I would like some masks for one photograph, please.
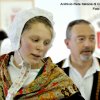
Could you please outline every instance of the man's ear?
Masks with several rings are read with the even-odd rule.
[[[69,39],[65,39],[64,41],[66,46],[67,46],[68,50],[70,48],[69,45]]]

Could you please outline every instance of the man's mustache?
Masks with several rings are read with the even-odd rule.
[[[94,49],[92,48],[85,48],[83,49],[82,49],[81,53],[85,52],[89,52],[93,53],[94,51]]]

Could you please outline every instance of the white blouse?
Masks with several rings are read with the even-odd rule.
[[[8,92],[8,96],[7,94],[6,100],[13,100],[13,98],[14,96],[21,87],[24,87],[33,81],[37,75],[40,69],[31,69],[31,67],[27,66],[22,66],[22,68],[20,69],[14,65],[13,60],[13,55],[10,60],[9,67],[8,65],[8,70],[10,74],[11,80],[13,83],[9,89]]]

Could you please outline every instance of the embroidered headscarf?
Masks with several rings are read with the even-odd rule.
[[[36,17],[37,16],[41,16],[45,17],[51,22],[52,26],[54,25],[52,13],[42,9],[38,8],[34,8],[36,7],[33,8],[28,10],[26,10],[22,12],[21,12],[15,16],[14,20],[9,28],[8,35],[9,39],[10,38],[12,46],[12,50],[14,51],[19,49],[20,45],[20,40],[22,32],[23,29],[26,22],[32,18]],[[53,29],[53,38],[55,34],[55,33]]]

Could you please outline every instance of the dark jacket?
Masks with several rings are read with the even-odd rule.
[[[94,73],[93,78],[93,84],[91,94],[90,100],[100,100],[100,71],[96,71],[96,73]],[[66,68],[62,68],[67,75],[69,76],[69,67],[66,66]],[[57,63],[58,66],[63,66],[65,59]],[[100,59],[98,58],[97,58],[99,63],[100,65]],[[74,99],[77,100],[82,100],[80,99]],[[72,96],[72,98],[73,98],[73,97]]]

